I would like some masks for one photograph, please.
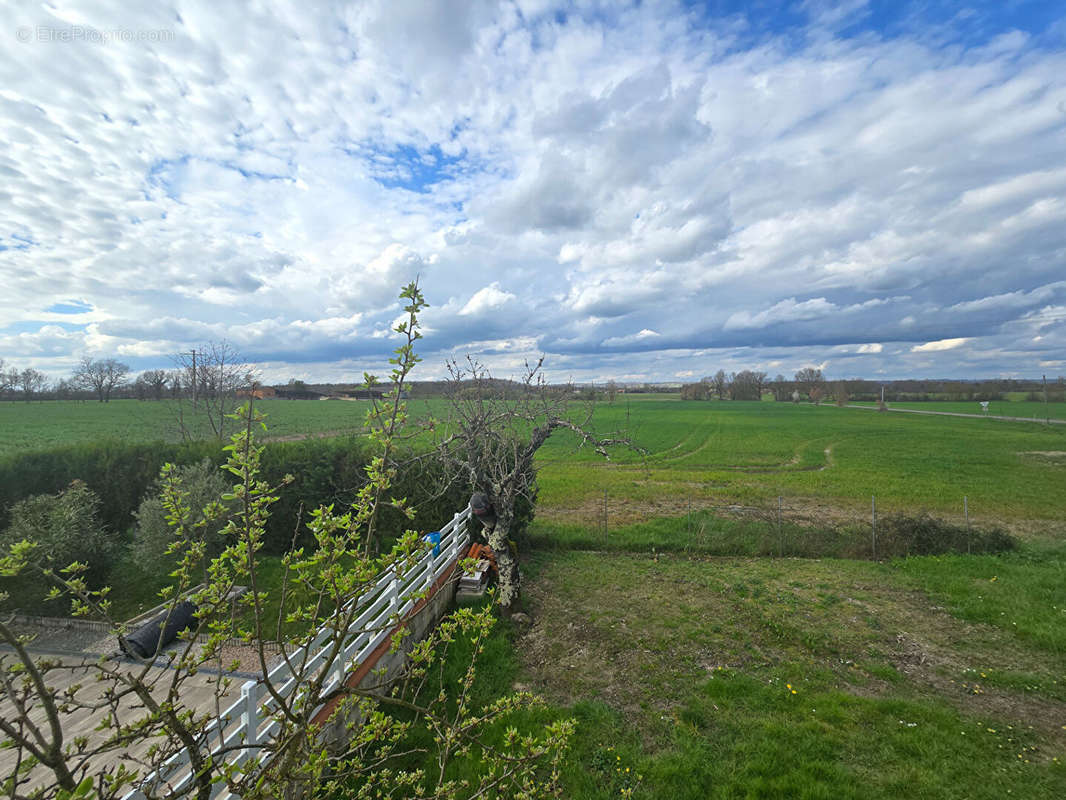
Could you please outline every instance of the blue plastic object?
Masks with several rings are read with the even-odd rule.
[[[436,557],[440,555],[440,549],[441,533],[438,531],[434,531],[423,536],[423,541],[427,542],[434,545],[433,556]]]

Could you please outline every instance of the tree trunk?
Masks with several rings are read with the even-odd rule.
[[[514,512],[510,509],[497,509],[497,523],[487,534],[487,539],[495,557],[499,578],[499,590],[497,599],[505,615],[509,614],[520,593],[520,574],[516,554],[512,548],[509,536]]]

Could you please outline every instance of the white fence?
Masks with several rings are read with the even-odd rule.
[[[383,575],[368,589],[345,607],[345,617],[354,607],[358,614],[342,638],[343,650],[329,667],[330,674],[323,687],[323,694],[337,687],[389,638],[395,628],[395,622],[413,609],[423,595],[457,561],[469,539],[465,526],[471,513],[469,507],[455,515],[442,529],[438,555],[434,556],[434,546],[407,572],[398,576],[390,572]],[[316,675],[329,659],[336,637],[335,628],[327,622],[304,648],[293,653],[269,671],[265,679],[248,680],[242,685],[240,698],[220,713],[203,742],[203,751],[218,754],[228,750],[230,754],[223,759],[237,764],[253,757],[265,764],[271,753],[265,748],[281,726],[272,716],[274,701],[266,686],[268,681],[280,697],[287,698],[302,684]],[[168,760],[160,770],[140,782],[140,787],[124,796],[123,800],[143,800],[147,797],[177,795],[190,790],[193,778],[188,751],[183,749]],[[215,784],[212,797],[233,798],[223,784]]]

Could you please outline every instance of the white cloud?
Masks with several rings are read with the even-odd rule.
[[[800,320],[820,319],[838,308],[823,297],[800,302],[793,297],[780,301],[767,310],[754,314],[747,312],[736,312],[727,319],[723,327],[728,330],[764,327],[768,325]]]
[[[968,338],[953,338],[929,342],[911,347],[911,352],[934,352],[950,350],[960,347],[971,340]]]
[[[863,344],[858,348],[857,352],[861,354],[875,354],[880,353],[884,350],[882,344],[878,343]]]
[[[661,338],[661,334],[651,329],[643,329],[638,332],[630,335],[606,338],[602,343],[604,347],[615,347],[645,343]]]
[[[515,295],[500,289],[498,283],[494,283],[477,291],[457,314],[461,316],[477,315],[498,309],[516,299]]]

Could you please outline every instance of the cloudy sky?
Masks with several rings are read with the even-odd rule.
[[[446,357],[474,353],[501,375],[514,374],[525,358],[544,353],[552,379],[686,380],[718,370],[761,369],[773,375],[816,364],[834,378],[1034,376],[1066,374],[1066,6],[1059,0],[908,0],[645,2],[390,0],[357,3],[83,2],[14,0],[0,8],[0,359],[60,377],[82,356],[117,356],[137,370],[170,366],[170,354],[224,338],[262,366],[265,379],[344,380],[382,366],[401,285],[419,275],[428,301],[421,378],[438,376]]]

